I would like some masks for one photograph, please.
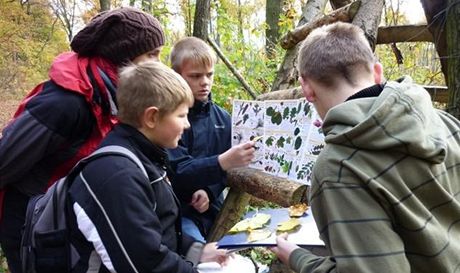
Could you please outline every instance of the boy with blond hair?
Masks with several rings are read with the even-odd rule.
[[[169,155],[173,172],[171,179],[174,189],[182,203],[184,232],[188,233],[197,239],[204,241],[222,205],[223,200],[222,192],[226,185],[226,171],[235,168],[247,166],[254,157],[254,142],[250,141],[231,148],[231,117],[225,110],[212,102],[211,95],[216,57],[211,48],[203,41],[194,37],[188,37],[182,39],[175,44],[171,53],[172,68],[184,78],[192,90],[195,102],[188,115],[191,127],[188,131],[184,132],[177,148],[169,150]]]
[[[167,156],[165,148],[175,148],[182,134],[189,126],[187,119],[188,110],[193,101],[193,96],[186,82],[175,72],[159,62],[145,62],[138,65],[133,64],[123,69],[120,74],[117,96],[119,110],[118,117],[120,121],[102,142],[99,148],[111,145],[117,145],[128,149],[140,160],[148,176],[128,157],[110,154],[95,158],[85,165],[81,173],[74,180],[69,190],[69,207],[71,211],[70,231],[79,259],[71,272],[105,272],[197,272],[194,266],[201,262],[211,262],[226,263],[227,259],[225,250],[217,250],[215,243],[204,245],[181,233],[180,214],[179,203],[166,176]]]
[[[313,103],[322,119],[326,145],[316,162],[313,171],[310,199],[311,208],[321,236],[332,256],[328,257],[319,257],[286,241],[286,235],[277,238],[278,246],[272,249],[281,260],[297,272],[339,272],[343,273],[378,272],[439,272],[444,273],[457,271],[459,267],[460,239],[460,157],[460,122],[447,113],[433,108],[429,94],[408,77],[395,81],[384,82],[382,66],[376,60],[362,30],[354,25],[346,23],[336,23],[314,30],[304,41],[300,50],[298,67],[302,89],[307,100]]]

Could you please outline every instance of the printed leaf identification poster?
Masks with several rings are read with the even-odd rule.
[[[232,146],[253,139],[256,143],[256,151],[255,158],[249,166],[266,172],[273,175],[301,182],[310,185],[310,177],[313,165],[318,155],[324,147],[324,138],[321,128],[315,125],[320,119],[312,104],[303,99],[295,100],[268,100],[264,101],[234,100],[232,115]]]

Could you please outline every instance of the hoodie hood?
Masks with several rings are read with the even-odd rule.
[[[325,136],[325,142],[329,144],[335,144],[375,151],[382,150],[408,154],[412,156],[436,163],[442,162],[446,156],[447,138],[451,133],[447,131],[443,124],[442,118],[432,106],[431,97],[425,89],[413,83],[411,78],[407,77],[400,82],[388,82],[379,96],[353,100],[345,102],[329,110],[322,125]]]

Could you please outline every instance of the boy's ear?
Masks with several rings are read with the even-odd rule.
[[[311,85],[311,83],[307,80],[300,76],[299,79],[303,92],[304,95],[308,102],[314,102],[316,99],[316,95],[314,90]]]
[[[159,120],[159,110],[157,107],[153,106],[146,108],[143,113],[141,123],[143,126],[144,127],[150,128],[154,128],[158,122]]]
[[[383,68],[382,64],[378,62],[377,62],[373,65],[373,69],[374,79],[375,84],[380,84],[384,81]]]

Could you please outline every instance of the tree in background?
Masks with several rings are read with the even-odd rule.
[[[47,73],[50,64],[56,55],[69,49],[68,42],[66,34],[56,18],[52,14],[47,1],[36,1],[32,2],[0,0],[0,92],[12,95],[20,92],[20,97],[37,83],[46,78]]]
[[[273,57],[276,52],[276,46],[278,42],[280,34],[279,27],[280,16],[282,11],[284,1],[274,0],[266,0],[266,19],[265,42],[265,49],[267,57]]]
[[[177,39],[206,27],[211,39],[215,41],[229,60],[257,93],[261,93],[298,86],[296,67],[297,48],[285,51],[276,43],[272,49],[273,55],[267,54],[265,49],[268,27],[275,28],[270,16],[264,16],[266,0],[183,0],[177,1],[155,0],[131,0],[127,1],[117,0],[36,0],[32,1],[16,0],[1,0],[3,13],[0,18],[0,38],[1,86],[9,85],[14,87],[17,81],[28,87],[19,87],[19,91],[30,88],[27,82],[37,83],[35,75],[46,78],[46,72],[52,59],[57,53],[68,49],[63,30],[71,37],[76,28],[71,26],[76,16],[85,23],[99,11],[106,9],[109,4],[112,9],[128,4],[142,9],[155,15],[165,27],[167,40],[162,59],[167,64],[170,47]],[[399,75],[410,73],[418,83],[441,84],[439,71],[433,72],[439,62],[436,55],[432,55],[429,44],[421,47],[419,43],[397,45],[404,59],[403,64],[397,64],[392,53],[392,48],[388,46],[378,46],[376,50],[382,62],[389,68],[387,78],[394,79]],[[349,4],[350,0],[291,0],[277,1],[267,0],[283,6],[276,24],[279,28],[278,33],[283,34],[294,26],[295,22],[304,23],[324,14],[326,5],[329,1],[333,9]],[[223,63],[219,62],[216,66],[215,88],[213,100],[230,110],[232,98],[250,98],[239,82]],[[47,15],[33,17],[37,26],[40,20],[42,29],[36,31],[33,24],[25,24],[22,20],[8,19],[18,12],[28,20],[32,20],[30,14],[39,10],[47,11]],[[65,6],[63,19],[57,14],[53,17],[47,6],[58,2]],[[383,2],[380,0],[365,0],[362,8],[365,14],[381,14],[373,5],[374,1]],[[204,17],[197,15],[203,2],[210,17],[207,23],[200,23]],[[361,16],[360,22],[374,26],[379,15],[370,21]],[[26,71],[29,69],[27,78],[22,77],[18,71]],[[41,36],[48,39],[32,39],[40,33],[47,33]],[[27,43],[20,43],[21,37],[28,37]],[[387,0],[387,7],[390,8],[390,0]],[[393,6],[396,15],[398,6]],[[427,60],[416,57],[427,56]],[[42,47],[44,54],[38,54]],[[437,2],[433,0],[421,0],[431,2]],[[27,55],[27,62],[22,56]],[[376,38],[369,37],[371,41]],[[23,67],[17,69],[10,67]]]

